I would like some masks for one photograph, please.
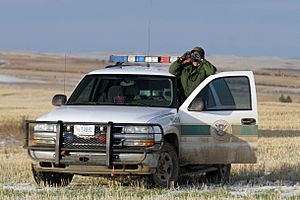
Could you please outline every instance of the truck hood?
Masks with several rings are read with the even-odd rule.
[[[41,121],[56,121],[61,120],[67,122],[101,122],[106,123],[110,121],[116,123],[147,123],[152,119],[165,116],[174,113],[174,108],[135,107],[121,106],[96,106],[64,106],[56,109],[41,117],[36,120]]]

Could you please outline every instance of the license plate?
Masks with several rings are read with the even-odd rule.
[[[95,132],[95,126],[93,125],[74,125],[74,135],[81,136],[93,136]]]

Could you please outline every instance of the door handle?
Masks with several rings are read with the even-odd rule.
[[[241,121],[242,125],[255,125],[256,123],[256,119],[254,118],[242,118]]]

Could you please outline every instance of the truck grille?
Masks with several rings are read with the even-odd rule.
[[[67,123],[63,125],[63,129],[62,146],[60,146],[64,149],[71,150],[105,150],[106,146],[106,134],[107,136],[106,126],[103,131],[103,125],[95,125],[95,131],[93,135],[87,136],[86,135],[82,136],[76,136],[74,133],[74,125],[76,124]],[[112,132],[115,133],[121,133],[122,131],[122,127],[113,127]],[[121,140],[113,138],[112,144],[117,146],[121,144]]]
[[[74,124],[65,124],[64,123],[63,128],[62,148],[69,149],[81,150],[83,149],[87,150],[91,149],[96,150],[104,150],[106,146],[106,131],[100,131],[100,125],[95,125],[95,131],[93,135],[85,136],[87,135],[79,136],[74,135]]]

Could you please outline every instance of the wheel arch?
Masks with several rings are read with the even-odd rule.
[[[167,142],[174,146],[174,147],[176,151],[177,155],[179,155],[179,144],[178,137],[176,133],[169,133],[165,135],[164,136],[164,142]]]

